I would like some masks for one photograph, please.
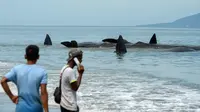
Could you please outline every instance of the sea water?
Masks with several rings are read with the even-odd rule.
[[[137,48],[133,49],[127,49],[127,53],[119,58],[114,52],[115,48],[82,48],[84,53],[83,58],[83,64],[85,67],[82,83],[77,93],[78,101],[81,111],[86,112],[167,112],[200,111],[200,68],[200,51],[190,52],[172,52],[161,49],[141,49]],[[48,82],[49,102],[50,106],[59,107],[53,100],[53,92],[55,88],[59,83],[59,74],[62,67],[66,62],[68,54],[69,48],[64,46],[59,42],[75,40],[78,42],[100,42],[106,38],[115,38],[117,39],[120,34],[125,39],[133,43],[140,41],[148,43],[153,33],[157,33],[157,39],[159,44],[197,45],[200,45],[200,29],[150,28],[126,27],[78,27],[56,26],[0,26],[0,78],[4,75],[15,65],[27,62],[24,58],[25,51],[25,47],[30,44],[37,44],[40,48],[40,58],[37,64],[42,66],[48,71]],[[51,46],[44,46],[43,44],[46,34],[50,35],[53,45]],[[15,84],[9,83],[13,92],[17,95],[17,90]],[[0,88],[0,92],[3,93],[1,86]]]

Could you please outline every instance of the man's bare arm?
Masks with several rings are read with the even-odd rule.
[[[48,109],[48,94],[46,86],[46,84],[41,84],[41,98],[44,110],[46,111],[44,112],[46,112],[50,111]]]
[[[2,88],[3,88],[5,92],[13,102],[14,103],[18,103],[18,96],[14,96],[11,91],[9,87],[7,82],[7,78],[5,77],[3,77],[1,81]]]
[[[77,91],[81,83],[82,78],[82,74],[81,76],[80,74],[77,80],[77,81],[71,83],[71,86],[72,90]]]
[[[72,89],[75,91],[77,91],[81,83],[83,72],[84,74],[84,66],[82,65],[80,65],[80,68],[78,70],[79,75],[77,79],[78,80],[72,83],[71,84]]]

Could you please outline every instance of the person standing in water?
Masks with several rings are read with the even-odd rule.
[[[79,108],[77,104],[77,100],[76,93],[81,84],[82,76],[84,72],[84,66],[81,64],[77,65],[77,64],[74,60],[74,58],[77,58],[80,64],[82,62],[83,54],[83,53],[80,49],[76,48],[72,48],[69,52],[68,55],[67,64],[62,68],[61,73],[61,102],[60,104],[61,112],[79,112]],[[78,66],[77,68],[78,74],[78,78],[76,77],[76,73],[74,69],[72,69],[76,66]]]
[[[25,57],[26,61],[27,60],[26,64],[21,64],[14,67],[2,78],[1,83],[2,86],[5,92],[9,97],[12,101],[12,102],[16,104],[16,112],[43,112],[43,107],[45,112],[48,112],[48,95],[46,86],[47,86],[47,71],[38,65],[36,65],[36,63],[39,58],[39,47],[35,45],[29,45],[28,47],[27,45],[25,52],[26,52]],[[16,84],[18,92],[18,96],[13,95],[13,94],[10,89],[7,82],[11,82],[10,81]],[[40,96],[39,89],[40,87],[41,89],[41,94]]]

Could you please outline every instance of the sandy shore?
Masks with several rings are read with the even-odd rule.
[[[3,93],[0,93],[0,112],[15,112],[15,107],[17,106],[13,103],[11,101],[8,97],[9,96],[5,96],[7,95]],[[60,109],[55,107],[51,107],[50,105],[49,110],[51,112],[60,112]]]

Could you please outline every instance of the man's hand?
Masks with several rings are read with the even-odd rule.
[[[11,100],[12,100],[13,103],[17,104],[18,102],[18,96],[12,96]]]
[[[84,72],[84,66],[82,65],[80,65],[77,69],[79,73],[79,75],[82,75]]]

